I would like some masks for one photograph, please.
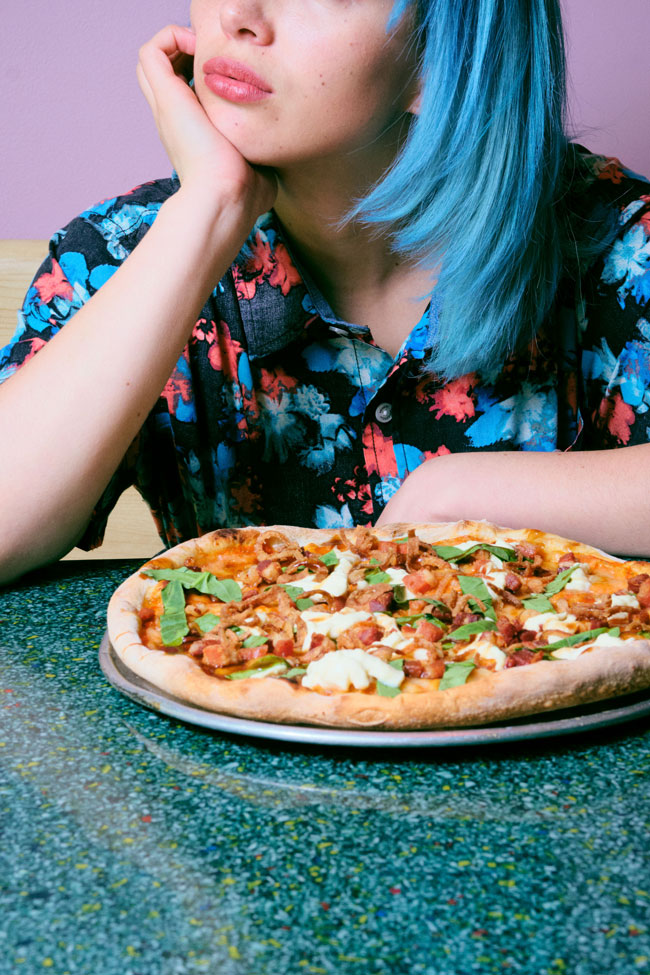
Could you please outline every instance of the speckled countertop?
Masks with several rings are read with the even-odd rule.
[[[154,713],[121,696],[104,679],[96,660],[109,596],[134,563],[63,563],[0,592],[0,825],[0,973],[68,975],[294,975],[525,973],[529,975],[627,975],[650,972],[650,782],[650,733],[647,720],[581,736],[514,745],[387,753],[266,742],[198,729]]]

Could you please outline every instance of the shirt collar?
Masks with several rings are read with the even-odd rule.
[[[250,234],[231,267],[250,358],[256,359],[278,352],[300,337],[312,323],[319,320],[328,325],[333,332],[359,338],[367,338],[370,330],[365,326],[352,324],[337,317],[305,268],[300,266],[284,238],[281,226],[272,210],[258,218]],[[416,359],[421,358],[434,342],[438,324],[439,300],[436,296],[414,330],[405,342],[401,352],[410,351]]]

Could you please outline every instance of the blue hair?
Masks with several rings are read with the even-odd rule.
[[[380,182],[356,205],[351,215],[390,234],[397,252],[431,269],[437,280],[432,287],[442,298],[439,328],[431,354],[430,368],[447,379],[475,370],[490,374],[514,351],[530,341],[551,309],[559,281],[566,235],[561,211],[562,179],[568,144],[564,131],[565,87],[565,54],[559,0],[396,0],[388,27],[392,28],[403,15],[415,16],[415,42],[420,52],[421,103],[397,160]]]

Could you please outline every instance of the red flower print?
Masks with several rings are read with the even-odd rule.
[[[598,162],[596,169],[598,179],[603,180],[610,180],[617,185],[621,183],[624,175],[622,171],[621,161],[613,157]]]
[[[426,460],[441,456],[450,454],[451,452],[445,445],[441,445],[435,452],[431,451],[423,451]]]
[[[244,265],[244,273],[247,278],[268,278],[273,270],[274,262],[269,241],[258,232],[255,237],[254,242],[250,249],[250,253]]]
[[[233,486],[231,490],[232,496],[236,503],[238,510],[249,515],[259,509],[260,503],[260,496],[252,490],[248,483],[244,483],[238,486]]]
[[[255,278],[248,280],[242,275],[237,265],[235,263],[232,267],[232,272],[237,296],[239,300],[251,300],[255,297],[257,286],[257,279]]]
[[[468,394],[473,383],[474,375],[468,375],[449,382],[446,386],[436,392],[433,397],[433,402],[430,408],[431,411],[436,410],[436,420],[444,416],[451,416],[460,422],[475,415],[475,404]]]
[[[275,253],[275,265],[269,277],[269,282],[271,286],[280,288],[283,295],[287,295],[292,287],[300,283],[301,279],[299,274],[293,263],[286,247],[280,243],[276,246]]]
[[[363,436],[363,449],[368,473],[377,473],[381,478],[398,477],[398,471],[393,442],[390,437],[385,437],[378,425],[370,422],[364,429]]]
[[[60,266],[54,258],[52,261],[52,272],[42,274],[34,283],[40,298],[43,303],[48,303],[55,297],[61,297],[67,300],[71,300],[73,296],[73,289],[70,283],[66,279]]]
[[[602,400],[599,409],[599,415],[601,419],[606,421],[609,432],[622,444],[628,444],[630,437],[630,428],[635,419],[634,410],[624,402],[620,393],[615,394]]]
[[[260,370],[261,388],[266,395],[277,402],[281,402],[284,392],[297,387],[297,380],[293,377],[288,376],[281,368],[276,369],[272,371],[263,368]]]
[[[216,326],[214,321],[203,318],[197,321],[192,334],[191,341],[195,343],[202,341],[213,342],[216,336]]]

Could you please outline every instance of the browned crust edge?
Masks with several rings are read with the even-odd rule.
[[[477,671],[465,685],[440,692],[426,681],[406,679],[401,694],[393,698],[358,692],[326,694],[312,691],[280,678],[245,679],[232,682],[208,676],[192,658],[182,654],[172,655],[145,647],[140,640],[138,612],[146,592],[155,584],[137,571],[120,585],[109,602],[107,616],[109,639],[122,662],[134,673],[173,696],[204,709],[244,718],[281,723],[316,725],[351,729],[412,730],[481,725],[588,703],[636,691],[650,686],[650,640],[640,640],[596,648],[572,660],[547,661],[499,672]],[[485,522],[463,521],[454,523],[421,525],[395,524],[375,530],[382,539],[399,537],[412,527],[424,541],[430,542],[467,535],[492,543],[527,541],[535,533],[522,529],[511,530]],[[214,550],[219,541],[260,529],[242,528],[215,532],[178,545],[145,566],[182,565],[186,559]],[[289,526],[271,526],[301,544],[320,543],[333,533],[327,529],[306,529]],[[568,543],[576,555],[606,555],[593,547],[545,532],[544,542],[566,548]]]

